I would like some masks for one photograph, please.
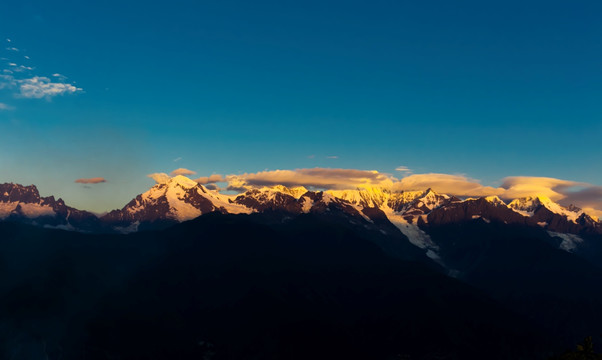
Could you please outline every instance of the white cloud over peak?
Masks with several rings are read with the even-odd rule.
[[[153,174],[149,174],[146,176],[154,180],[157,184],[161,184],[166,182],[171,178],[168,174],[164,173],[151,173]]]
[[[483,186],[478,180],[472,179],[462,175],[457,175],[433,173],[427,174],[416,174],[405,177],[393,184],[392,190],[396,191],[413,190],[424,190],[430,188],[438,192],[456,196],[477,196],[502,195],[505,190],[487,186]]]
[[[578,182],[545,177],[513,176],[504,178],[501,187],[506,189],[505,194],[506,197],[513,198],[531,196],[535,194],[545,196],[555,201],[557,201],[565,198],[570,191],[571,188],[582,186],[588,186],[588,184]]]
[[[196,174],[196,172],[187,169],[181,168],[173,171],[169,174],[165,173],[156,173],[148,174],[147,177],[151,178],[158,184],[166,183],[170,179],[176,176],[182,175],[183,176]],[[218,189],[218,187],[213,185],[214,183],[221,182],[225,182],[226,180],[222,175],[214,174],[207,177],[200,177],[193,180],[198,183],[204,185],[212,185],[211,188],[214,189]]]
[[[376,171],[348,169],[314,168],[309,169],[283,170],[266,171],[255,173],[247,173],[239,175],[229,175],[225,177],[228,182],[231,189],[241,189],[250,188],[258,186],[268,186],[280,184],[286,186],[303,186],[311,188],[338,189],[346,189],[364,186],[380,186],[391,187],[393,178],[389,175]]]
[[[218,182],[224,182],[227,180],[221,175],[217,174],[213,174],[208,177],[200,177],[194,180],[195,181],[200,184],[210,184]]]
[[[175,170],[173,170],[170,174],[171,176],[184,175],[184,176],[188,175],[192,175],[196,174],[196,172],[188,169],[183,168],[179,168]]]

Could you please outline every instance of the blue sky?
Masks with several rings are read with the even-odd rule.
[[[154,183],[145,175],[184,167],[200,175],[253,173],[269,169],[336,168],[371,170],[403,176],[394,169],[404,165],[416,173],[464,174],[486,185],[498,186],[506,176],[543,176],[602,185],[600,140],[602,133],[602,24],[599,20],[602,2],[519,1],[490,2],[474,1],[295,1],[201,1],[139,2],[23,1],[4,4],[0,14],[1,70],[6,70],[0,95],[0,182],[36,184],[44,195],[56,194],[77,207],[99,211],[120,207]],[[76,178],[105,177],[108,182],[89,186],[73,182]]]

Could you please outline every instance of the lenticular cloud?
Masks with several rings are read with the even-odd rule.
[[[82,178],[75,180],[75,183],[88,184],[93,184],[104,183],[108,181],[104,178],[100,177],[95,177],[93,178]]]

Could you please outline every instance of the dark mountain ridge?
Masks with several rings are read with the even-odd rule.
[[[386,359],[405,354],[413,359],[477,359],[487,352],[494,352],[493,359],[537,358],[549,347],[546,331],[494,301],[476,289],[441,274],[427,265],[389,257],[371,241],[357,234],[356,227],[311,214],[277,223],[261,214],[248,216],[213,213],[165,230],[124,235],[95,235],[36,228],[12,223],[0,223],[1,313],[0,331],[3,335],[0,352],[5,358],[46,357],[53,359],[97,359],[120,358],[134,359],[197,358],[232,359],[298,359],[315,358]]]

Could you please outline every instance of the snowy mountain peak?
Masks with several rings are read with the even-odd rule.
[[[528,196],[520,198],[515,199],[508,205],[511,207],[530,207],[535,206],[535,207],[544,205],[554,203],[550,198],[544,195],[535,195],[533,196]]]
[[[422,196],[424,193],[424,191],[405,191],[401,192],[396,192],[391,194],[391,198],[388,203],[388,206],[396,211],[401,211],[415,200]]]
[[[388,189],[381,186],[373,186],[363,185],[359,187],[358,186],[357,190],[372,194],[381,196],[386,195],[390,195],[392,192]]]
[[[582,209],[572,204],[570,204],[565,208],[569,211],[573,212],[578,213],[582,212]]]
[[[6,183],[0,185],[0,220],[7,219],[12,219],[38,225],[67,229],[72,229],[76,226],[83,230],[87,230],[93,227],[98,219],[94,214],[85,211],[81,211],[70,207],[61,199],[56,200],[53,196],[41,197],[36,186],[33,185],[25,186],[18,184]]]
[[[26,186],[10,183],[0,184],[0,219],[4,219],[12,216],[23,217],[33,219],[42,216],[54,216],[56,213],[51,205],[56,205],[55,197],[43,198],[40,197],[37,187],[33,185]]]
[[[547,200],[551,201],[549,198],[541,196],[528,196],[526,197],[518,198],[511,201],[508,205],[512,209],[526,216],[532,216],[535,211]]]
[[[496,205],[506,206],[506,203],[497,196],[495,195],[491,196],[488,196],[484,197],[485,200]]]
[[[435,193],[435,191],[429,188],[417,199],[414,201],[417,203],[422,203],[428,208],[432,210],[434,208],[443,205],[444,201],[450,198],[448,195]]]
[[[199,184],[193,180],[186,177],[182,175],[178,175],[168,180],[167,183],[168,185],[173,186],[177,185],[184,189],[190,189],[198,186]]]
[[[423,196],[429,195],[430,194],[435,195],[437,194],[432,188],[428,188],[424,191]]]
[[[359,205],[366,207],[382,207],[391,197],[390,191],[380,187],[366,186],[352,190],[330,190],[325,192],[332,196],[346,201],[352,204]]]
[[[178,175],[154,186],[128,203],[125,207],[119,210],[114,210],[102,217],[103,222],[112,224],[116,230],[126,232],[135,231],[139,228],[129,226],[135,223],[149,223],[161,221],[168,222],[179,222],[193,219],[203,214],[214,211],[226,212],[235,214],[252,212],[251,210],[239,204],[233,204],[232,196],[221,194],[215,191],[211,191],[194,181],[184,176]]]
[[[260,190],[265,191],[275,191],[290,195],[292,196],[296,199],[298,199],[309,190],[302,186],[294,187],[289,187],[291,188],[281,185],[276,185],[272,187],[265,187]]]
[[[530,196],[516,199],[509,203],[508,206],[517,212],[525,216],[532,217],[541,207],[545,208],[551,212],[565,217],[575,223],[579,216],[583,214],[583,211],[579,208],[572,206],[566,208],[556,203],[546,196],[540,195],[535,196]]]
[[[0,201],[7,202],[22,202],[31,203],[40,201],[40,196],[37,187],[34,185],[25,186],[18,184],[8,183],[0,184]]]

